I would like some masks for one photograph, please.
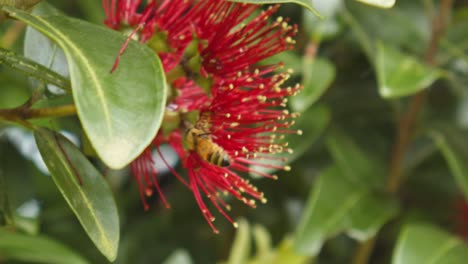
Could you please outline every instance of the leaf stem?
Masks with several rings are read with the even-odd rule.
[[[5,63],[7,66],[31,76],[45,83],[52,84],[66,91],[71,91],[71,85],[70,80],[40,64],[35,62],[12,51],[0,48],[0,63]]]
[[[401,116],[397,129],[397,137],[393,147],[390,162],[389,176],[386,183],[386,190],[393,194],[397,193],[404,179],[403,163],[405,155],[409,147],[414,134],[420,112],[424,105],[427,95],[427,90],[423,90],[411,98],[407,111]],[[425,53],[425,62],[430,65],[435,65],[435,59],[441,38],[446,29],[447,23],[450,17],[453,4],[453,0],[440,0],[439,13],[434,16],[433,12],[429,12],[431,18],[431,38]],[[377,236],[375,236],[359,245],[355,253],[352,264],[365,264],[369,262],[374,247],[377,240]]]
[[[30,119],[46,118],[55,117],[60,117],[74,115],[76,114],[76,109],[75,105],[64,105],[62,106],[53,107],[45,108],[40,108],[36,109],[25,107],[21,107],[10,109],[0,109],[0,121],[2,120],[6,121],[10,121],[23,124],[24,121]]]

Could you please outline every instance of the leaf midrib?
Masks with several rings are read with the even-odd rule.
[[[104,115],[104,121],[106,124],[109,139],[112,135],[112,128],[109,109],[106,103],[104,90],[99,80],[94,71],[88,69],[92,69],[91,65],[86,57],[79,48],[69,41],[67,37],[59,30],[55,29],[51,24],[39,16],[35,16],[35,18],[48,27],[50,31],[60,37],[62,39],[53,38],[58,42],[63,44],[69,47],[75,53],[75,57],[79,57],[85,67],[88,71],[87,72],[91,78],[91,82],[95,83],[95,89],[94,89],[97,93],[97,98],[101,103],[97,105],[101,105]],[[66,55],[68,60],[73,61],[71,57],[68,53],[66,49],[64,49]],[[77,107],[80,108],[80,104],[77,104]]]
[[[109,239],[105,236],[105,232],[101,222],[97,221],[97,217],[93,210],[89,211],[96,226],[99,231],[100,236],[100,241],[105,245],[107,249],[112,249],[112,247]],[[57,155],[61,163],[66,166],[63,166],[70,175],[77,177],[71,169],[68,163],[68,160],[63,156],[67,154],[62,152],[62,155]],[[88,198],[83,191],[81,186],[77,186],[78,194],[83,197],[83,201],[85,202],[86,207],[90,208],[94,208]],[[55,150],[55,144],[52,144],[52,140],[45,140],[51,148]],[[61,188],[59,188],[62,193],[66,199],[72,205],[71,201],[69,200],[67,196]],[[81,217],[78,218],[80,222],[85,229],[89,231],[86,226],[82,221]],[[79,215],[76,210],[75,206],[71,206],[72,210],[74,211],[77,216]],[[78,184],[72,179],[72,181],[75,186]],[[107,252],[113,252],[111,250]],[[60,144],[59,142],[56,143]]]

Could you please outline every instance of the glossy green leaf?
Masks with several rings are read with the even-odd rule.
[[[189,254],[186,250],[179,249],[175,251],[162,263],[165,264],[191,264],[193,263]]]
[[[69,64],[74,99],[82,125],[93,146],[102,160],[111,168],[122,168],[136,158],[152,140],[160,127],[164,111],[166,96],[166,84],[163,69],[156,53],[147,47],[132,40],[120,61],[119,67],[111,75],[110,70],[117,54],[126,38],[120,33],[79,20],[63,16],[52,15],[48,16],[34,16],[10,7],[3,7],[13,17],[26,23],[52,39],[63,49]]]
[[[102,22],[105,18],[105,14],[102,10],[102,1],[88,0],[81,0],[76,3],[80,6],[80,7],[87,19],[86,20],[96,23],[102,23]]]
[[[290,50],[288,50],[267,58],[261,61],[261,64],[266,65],[277,64],[278,62],[282,62],[285,66],[286,68],[294,70],[293,71],[291,75],[294,76],[302,73],[303,68],[302,65],[302,58],[297,52]]]
[[[272,246],[272,240],[271,236],[266,228],[260,225],[254,225],[252,234],[254,238],[255,244],[255,252],[254,256],[246,264],[282,264],[286,263],[291,264],[298,264],[307,263],[307,259],[310,257],[300,255],[295,252],[292,246],[292,240],[288,237],[284,238],[278,247],[274,248]]]
[[[106,181],[81,152],[71,142],[61,135],[44,128],[38,128],[34,133],[37,144],[41,154],[49,170],[56,185],[75,214],[88,235],[102,253],[111,261],[116,258],[119,240],[119,221],[117,209],[112,193]],[[82,180],[82,184],[78,181],[78,177]]]
[[[326,90],[330,85],[334,79],[336,74],[336,70],[334,66],[330,61],[326,59],[316,58],[315,60],[309,61],[305,60],[303,66],[303,80],[302,82],[304,87],[300,94],[291,98],[290,103],[291,107],[296,111],[302,112],[309,108],[312,104],[316,102],[318,99]]]
[[[248,222],[244,219],[240,219],[237,223],[238,223],[238,227],[234,241],[231,250],[228,260],[225,264],[242,264],[246,263],[250,255],[251,245],[250,230],[250,226]]]
[[[348,180],[337,167],[331,167],[323,172],[314,185],[306,205],[306,208],[296,232],[295,243],[296,250],[304,255],[315,256],[319,251],[326,239],[331,237],[341,232],[345,232],[352,237],[363,242],[376,234],[380,227],[395,215],[397,211],[397,205],[391,198],[375,192],[368,188],[368,186],[357,184]]]
[[[6,183],[6,179],[2,169],[0,169],[0,226],[4,225],[5,224],[12,224],[13,220],[13,216],[8,199],[7,187]]]
[[[375,64],[378,82],[379,92],[382,97],[387,98],[396,98],[410,95],[427,88],[438,78],[439,78],[441,73],[436,69],[434,69],[426,65],[409,55],[404,54],[392,47],[386,46],[382,43],[377,43],[377,52]]]
[[[66,57],[62,49],[55,43],[47,37],[31,27],[27,27],[24,42],[24,56],[54,71],[67,78],[70,76],[69,69]],[[46,3],[41,3],[34,8],[32,14],[37,15],[64,15],[60,11],[54,8],[50,5]],[[55,93],[60,92],[59,88],[49,84],[48,86],[51,91]]]
[[[382,186],[386,173],[386,172],[382,167],[378,165],[379,163],[361,149],[359,147],[351,138],[342,132],[334,129],[331,133],[328,133],[326,143],[329,150],[336,164],[347,178],[351,181],[361,184],[372,186]]]
[[[306,8],[320,18],[321,16],[313,6],[312,2],[314,1],[312,0],[229,0],[227,1],[236,2],[246,3],[259,4],[267,4],[286,3],[293,3],[298,4]]]
[[[390,8],[394,6],[396,1],[397,0],[355,0],[366,4],[367,4],[382,8]]]
[[[295,264],[314,263],[309,259],[312,259],[308,256],[305,256],[297,253],[294,249],[294,246],[293,241],[290,237],[286,237],[276,249],[276,254],[274,262],[265,264],[281,264],[286,263],[291,264]]]
[[[340,11],[344,4],[343,0],[329,0],[325,1],[318,1],[314,3],[315,9],[325,18],[321,19],[310,12],[303,13],[302,18],[301,31],[307,32],[305,33],[310,36],[311,40],[318,43],[324,40],[331,40],[337,37],[342,30],[344,25],[339,20],[337,14]]]
[[[271,237],[266,228],[260,225],[254,225],[252,231],[255,243],[256,253],[256,258],[260,260],[260,259],[267,260],[267,261],[271,258],[270,255],[271,255],[273,250],[272,248],[272,244]]]
[[[458,238],[433,226],[420,224],[413,224],[406,226],[400,234],[392,259],[392,264],[404,264],[425,263],[438,264],[465,263],[468,258],[468,245]]]
[[[275,155],[275,157],[286,158],[289,163],[300,157],[303,153],[307,151],[312,144],[320,137],[329,124],[331,116],[328,108],[322,105],[315,105],[295,119],[296,123],[292,129],[299,129],[302,131],[302,135],[292,134],[286,135],[285,140],[288,144],[288,148],[292,149],[294,153],[283,153]],[[253,170],[266,173],[270,173],[274,171],[274,169],[256,165],[251,167]],[[277,165],[279,166],[284,165],[284,162],[278,161],[275,162],[271,161],[267,164]],[[265,161],[259,160],[260,163],[265,163]],[[257,174],[253,173],[251,174],[255,175]]]
[[[260,225],[254,225],[252,229],[251,226],[246,220],[241,220],[238,230],[231,249],[229,260],[226,262],[220,262],[223,264],[282,264],[286,263],[291,264],[298,264],[305,263],[309,257],[297,254],[293,248],[291,239],[287,236],[276,249],[272,247],[272,240],[271,236],[266,228]],[[255,242],[255,246],[251,247],[251,239],[252,235]],[[253,251],[254,253],[251,258],[250,256]]]
[[[32,7],[41,1],[42,0],[0,0],[0,6],[12,6],[21,9],[28,9]]]
[[[462,191],[468,200],[468,150],[466,146],[468,146],[468,139],[467,134],[453,128],[444,127],[440,129],[431,131],[430,135],[445,158],[453,175],[458,186]]]
[[[65,263],[70,264],[84,264],[89,262],[76,253],[64,245],[56,241],[44,236],[33,236],[12,232],[5,229],[0,229],[0,259],[5,260],[13,260],[37,263],[56,264],[61,264]]]

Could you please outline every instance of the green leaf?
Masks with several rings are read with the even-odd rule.
[[[306,8],[317,16],[321,17],[317,10],[313,7],[312,2],[314,0],[229,0],[227,1],[236,2],[246,3],[259,4],[266,4],[285,3],[295,3],[300,5]]]
[[[419,224],[413,224],[406,226],[400,234],[393,256],[392,261],[393,264],[403,264],[426,263],[437,264],[460,263],[465,263],[468,258],[468,245],[461,240],[433,226]]]
[[[88,235],[100,251],[111,261],[116,258],[119,240],[119,220],[116,205],[109,187],[103,176],[99,173],[80,151],[71,142],[61,135],[50,130],[42,128],[38,128],[34,133],[35,139],[41,154],[49,170],[56,185],[75,214]],[[82,184],[77,180],[81,178]]]
[[[323,172],[323,173],[316,182],[307,202],[305,211],[302,217],[296,233],[295,241],[295,247],[297,251],[305,255],[314,256],[318,253],[325,240],[341,232],[345,232],[352,237],[363,242],[376,234],[380,227],[395,215],[397,211],[397,206],[394,200],[379,193],[374,192],[366,186],[360,185],[353,182],[349,181],[337,167],[331,167]]]
[[[288,50],[267,58],[261,61],[261,64],[264,65],[278,64],[278,62],[280,62],[284,63],[285,67],[286,67],[293,70],[292,77],[301,73],[303,69],[302,64],[302,57],[298,55],[295,51]]]
[[[40,2],[42,0],[0,0],[0,6],[12,6],[21,9],[28,9]]]
[[[343,173],[343,175],[351,181],[361,184],[371,186],[382,186],[384,177],[386,173],[383,167],[379,165],[378,161],[375,160],[369,155],[359,148],[359,146],[349,137],[339,130],[333,130],[332,132],[328,133],[326,141],[328,149],[337,165]]]
[[[439,149],[442,153],[446,160],[458,186],[463,192],[466,199],[468,199],[468,149],[465,147],[468,145],[467,134],[454,128],[444,127],[436,130],[437,129],[432,130],[429,135],[434,141]]]
[[[367,4],[382,8],[390,8],[394,6],[396,1],[397,0],[355,0],[366,4]]]
[[[131,41],[120,61],[119,67],[113,74],[109,73],[119,49],[127,38],[120,33],[79,20],[63,16],[54,15],[46,16],[34,16],[10,7],[3,7],[11,16],[28,24],[52,39],[63,49],[68,60],[72,84],[73,97],[77,107],[78,115],[86,133],[99,156],[109,167],[117,169],[125,166],[137,157],[152,140],[160,127],[164,110],[167,90],[163,68],[155,52],[135,41]]]
[[[32,236],[19,233],[10,232],[5,229],[0,228],[0,255],[1,259],[31,262],[37,263],[58,264],[66,263],[69,264],[84,264],[89,262],[62,244],[45,236]]]
[[[63,50],[48,38],[32,27],[27,27],[24,42],[24,56],[56,72],[65,77],[69,78],[70,75],[67,60]],[[61,12],[45,2],[36,6],[31,14],[38,15],[64,15]],[[50,90],[55,91],[59,88],[49,84],[48,86]]]
[[[272,254],[273,256],[274,251],[272,248],[272,244],[271,237],[266,228],[260,225],[254,225],[252,233],[254,238],[255,244],[256,252],[253,263],[259,262],[257,263],[266,263],[271,262]]]
[[[76,2],[78,6],[79,4],[81,11],[82,9],[83,13],[87,19],[85,20],[90,21],[96,23],[102,23],[102,22],[105,18],[105,14],[102,10],[102,3],[101,1],[89,0],[81,0]]]
[[[275,155],[275,157],[288,159],[287,160],[289,164],[298,158],[309,149],[310,146],[315,142],[328,126],[331,116],[328,108],[322,105],[315,105],[295,119],[296,123],[292,129],[296,129],[298,128],[302,131],[302,135],[292,134],[286,135],[285,142],[288,142],[288,148],[292,149],[294,153],[282,153]],[[274,169],[256,165],[251,167],[254,171],[266,173],[270,173],[274,171]],[[278,160],[269,162],[269,164],[281,166],[284,162]],[[265,163],[265,161],[259,160],[260,163]],[[256,173],[252,173],[252,175],[256,175]]]
[[[238,227],[234,241],[231,250],[228,261],[227,260],[226,264],[243,264],[247,262],[249,258],[251,248],[250,227],[249,223],[245,219],[241,219],[236,223],[238,223]]]
[[[0,171],[0,226],[6,224],[13,224],[13,216],[8,198],[7,187],[5,175],[3,172],[3,167]]]
[[[338,19],[337,13],[341,10],[344,4],[343,0],[330,0],[326,1],[321,1],[315,2],[314,8],[325,18],[319,18],[310,12],[307,12],[302,15],[301,31],[305,32],[312,40],[318,43],[324,40],[330,40],[336,38],[343,29],[344,24],[340,21]]]
[[[392,47],[386,46],[382,43],[377,43],[377,52],[375,64],[380,95],[385,98],[396,98],[411,95],[429,87],[434,81],[440,77],[441,72],[426,65],[409,55],[404,54]]]
[[[336,70],[334,66],[330,61],[326,59],[316,58],[315,60],[309,61],[304,60],[303,71],[303,84],[304,88],[298,96],[295,96],[290,99],[291,107],[296,111],[302,112],[309,108],[312,104],[316,102],[318,99],[326,90],[330,85],[334,79],[336,74]]]
[[[165,264],[191,264],[193,263],[189,254],[186,250],[179,249],[175,251],[162,263]]]
[[[267,263],[268,264],[282,264],[286,263],[290,264],[294,264],[313,263],[310,259],[312,259],[308,256],[304,256],[300,254],[297,253],[294,249],[293,241],[290,237],[286,237],[277,248],[275,252],[275,258],[273,262]]]

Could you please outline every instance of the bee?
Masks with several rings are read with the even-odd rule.
[[[189,150],[194,151],[204,160],[214,165],[221,167],[225,167],[231,165],[231,159],[221,146],[215,143],[211,138],[211,134],[208,129],[211,125],[209,122],[209,115],[202,113],[196,123],[195,126],[187,125],[188,128],[185,133],[185,139],[186,145]]]

